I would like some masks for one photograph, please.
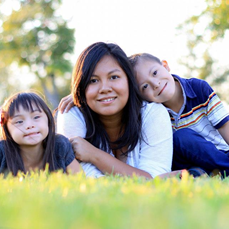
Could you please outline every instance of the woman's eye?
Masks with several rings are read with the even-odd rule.
[[[120,78],[116,75],[114,75],[110,77],[112,78],[110,79],[115,79]]]
[[[90,82],[88,83],[92,84],[97,82],[99,80],[95,79],[90,79]]]
[[[148,84],[144,84],[146,85],[143,85],[142,90],[144,91],[146,88],[147,90]]]
[[[155,71],[154,70],[153,75],[157,75],[157,71]]]

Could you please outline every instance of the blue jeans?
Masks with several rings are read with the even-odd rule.
[[[215,169],[219,169],[223,175],[229,176],[229,154],[227,150],[227,152],[218,150],[213,143],[210,142],[196,132],[188,128],[184,128],[177,131],[173,134],[173,146],[174,148],[173,153],[173,157],[172,170],[188,169],[191,167],[200,167],[208,173],[212,172]]]

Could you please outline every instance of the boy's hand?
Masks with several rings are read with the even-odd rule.
[[[71,94],[68,95],[61,99],[61,100],[58,106],[58,110],[62,113],[65,112],[67,113],[74,105],[73,99]]]
[[[228,145],[229,145],[229,121],[227,121],[223,126],[218,129],[219,132]]]
[[[178,170],[162,174],[158,175],[157,177],[163,178],[167,178],[178,177],[181,179],[182,179],[182,175],[185,173],[188,173],[187,170],[183,169],[184,170]]]

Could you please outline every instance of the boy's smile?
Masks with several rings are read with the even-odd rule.
[[[174,79],[170,73],[169,72],[169,67],[166,61],[162,61],[162,64],[152,60],[140,59],[136,66],[134,68],[136,73],[136,77],[139,89],[141,94],[144,99],[150,102],[164,103],[167,102],[172,99],[175,93],[175,83]]]

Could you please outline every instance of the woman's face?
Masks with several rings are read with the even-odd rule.
[[[85,96],[86,94],[86,100],[89,107],[96,113],[102,116],[110,116],[119,114],[122,115],[123,109],[127,103],[129,96],[128,78],[123,70],[119,65],[117,61],[111,56],[104,56],[98,63],[92,75],[89,83],[86,89]]]

